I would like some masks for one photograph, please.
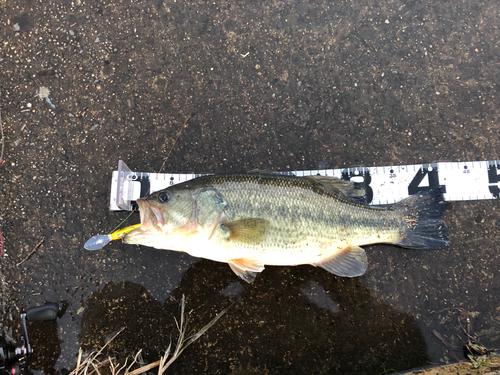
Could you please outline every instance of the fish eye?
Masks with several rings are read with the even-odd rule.
[[[158,200],[163,203],[167,202],[169,198],[167,193],[163,192],[158,195]]]

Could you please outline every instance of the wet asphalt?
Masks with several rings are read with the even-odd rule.
[[[112,231],[128,214],[108,211],[111,175],[122,158],[133,171],[156,172],[168,155],[164,172],[241,173],[255,168],[279,171],[356,166],[391,166],[448,161],[500,160],[498,129],[500,118],[500,6],[497,0],[465,2],[429,1],[223,1],[215,2],[170,0],[103,2],[82,0],[36,2],[21,0],[0,2],[0,104],[5,146],[0,174],[0,228],[6,243],[0,262],[0,333],[16,341],[22,310],[48,301],[61,303],[62,311],[57,321],[31,323],[28,327],[36,353],[31,369],[49,374],[75,367],[79,347],[87,351],[101,346],[109,335],[126,326],[110,347],[110,353],[122,358],[143,349],[144,362],[156,361],[176,335],[180,299],[185,295],[192,329],[199,329],[233,301],[237,303],[174,363],[171,373],[250,374],[380,374],[464,359],[465,326],[485,348],[500,348],[499,201],[493,200],[450,203],[445,216],[451,241],[449,249],[417,252],[390,246],[367,247],[369,266],[365,276],[353,279],[340,278],[312,266],[268,267],[251,285],[241,282],[225,264],[193,258],[189,255],[115,243],[97,252],[84,251],[83,244],[93,235]],[[44,237],[44,241],[25,263],[18,265]],[[139,222],[137,213],[127,223]]]

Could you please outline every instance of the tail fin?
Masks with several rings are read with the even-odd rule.
[[[443,248],[449,245],[448,232],[442,217],[446,204],[443,200],[443,193],[438,187],[427,192],[416,194],[394,205],[394,210],[399,212],[406,223],[401,240],[396,244],[406,248],[414,248],[437,249]]]

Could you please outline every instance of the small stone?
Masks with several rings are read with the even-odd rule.
[[[37,96],[42,100],[46,98],[50,95],[50,92],[48,88],[44,86],[41,86],[38,91]]]

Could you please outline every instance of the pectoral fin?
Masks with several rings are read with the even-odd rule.
[[[253,259],[247,258],[240,258],[236,259],[232,259],[227,262],[235,274],[237,275],[245,281],[249,283],[253,282],[258,273],[262,272],[264,269],[264,264],[261,263]]]
[[[231,240],[254,244],[259,243],[265,238],[269,228],[269,221],[263,219],[253,218],[243,219],[234,221],[220,225],[220,230],[223,232],[226,239]]]
[[[344,277],[355,277],[360,276],[365,273],[367,266],[367,258],[364,249],[358,246],[350,246],[340,253],[322,262],[316,263],[313,265],[321,267],[330,272],[336,275]]]

